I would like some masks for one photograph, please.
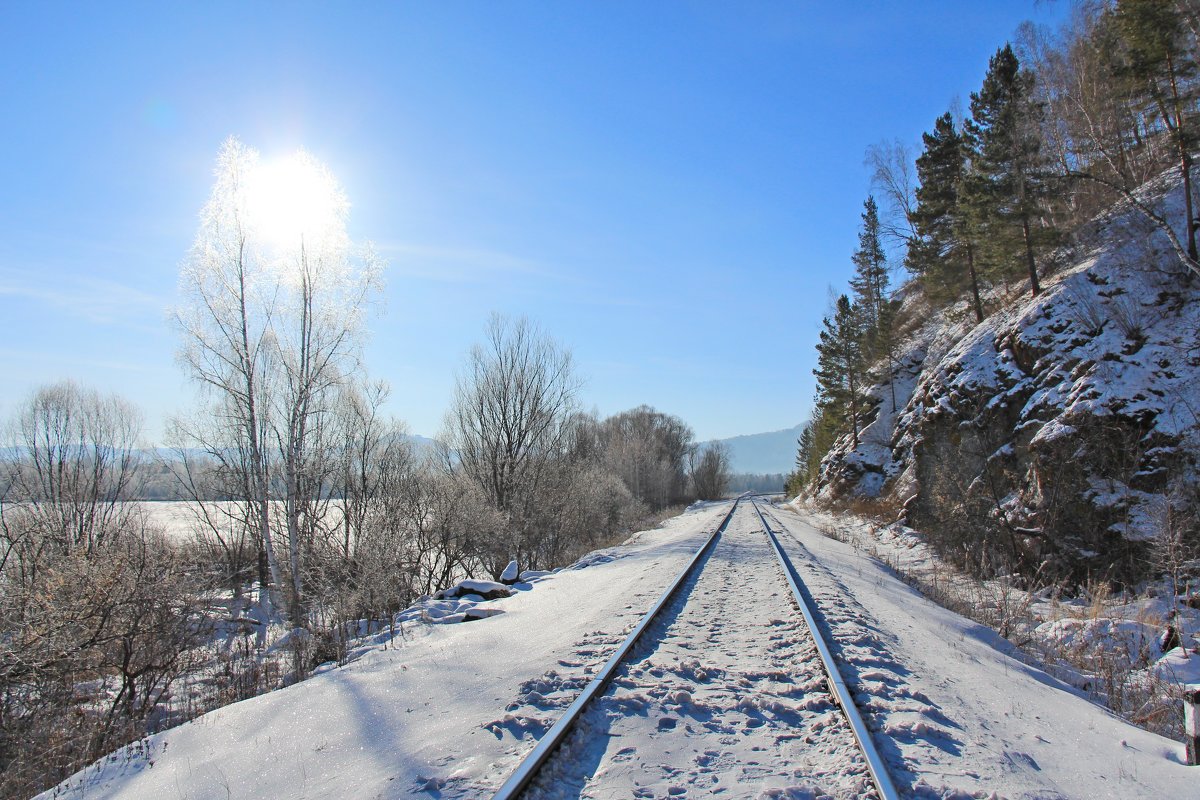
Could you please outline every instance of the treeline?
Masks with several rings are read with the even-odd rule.
[[[720,447],[699,447],[682,419],[643,406],[606,418],[580,411],[580,383],[569,352],[527,321],[494,317],[460,373],[438,448],[415,451],[401,423],[386,414],[387,385],[366,378],[362,357],[363,314],[379,286],[379,265],[370,251],[354,249],[345,234],[346,198],[323,167],[305,156],[300,163],[323,211],[295,242],[273,242],[257,220],[258,155],[234,139],[220,153],[214,189],[180,279],[185,301],[175,313],[181,362],[199,389],[198,406],[169,423],[172,456],[150,465],[141,444],[141,414],[132,403],[64,382],[35,391],[9,422],[0,467],[0,797],[25,797],[53,785],[100,756],[157,728],[304,677],[315,664],[344,658],[350,639],[389,626],[396,612],[463,577],[497,577],[511,559],[527,570],[561,567],[588,550],[615,542],[640,521],[675,505],[723,496],[729,479],[728,456]],[[190,533],[167,535],[135,501],[166,474],[187,504]]]
[[[970,95],[969,113],[960,117],[949,111],[936,119],[915,159],[903,143],[882,144],[867,151],[875,190],[885,201],[883,210],[868,196],[849,292],[839,297],[819,336],[815,409],[800,438],[795,472],[789,477],[788,492],[798,493],[814,483],[826,452],[844,435],[855,448],[862,428],[879,412],[879,399],[866,393],[872,385],[890,385],[895,373],[894,350],[897,334],[919,321],[900,318],[897,294],[888,292],[889,268],[901,261],[909,276],[902,291],[921,293],[927,311],[969,315],[981,323],[1011,288],[1025,287],[1035,297],[1041,290],[1040,275],[1052,267],[1056,248],[1080,225],[1119,202],[1136,210],[1170,242],[1179,276],[1190,285],[1200,274],[1192,177],[1195,150],[1200,140],[1200,70],[1200,4],[1192,0],[1122,0],[1078,3],[1068,23],[1056,32],[1027,23],[991,58],[981,87]],[[1182,184],[1183,206],[1178,208],[1150,199],[1176,180]]]
[[[734,473],[729,479],[727,491],[731,494],[739,494],[747,491],[752,492],[779,493],[784,491],[788,475],[781,473]]]

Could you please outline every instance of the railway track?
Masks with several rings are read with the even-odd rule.
[[[564,797],[746,796],[767,787],[785,792],[790,788],[846,797],[874,797],[887,800],[898,796],[809,607],[810,599],[777,536],[752,497],[738,499],[718,526],[582,692],[495,794],[493,799]]]

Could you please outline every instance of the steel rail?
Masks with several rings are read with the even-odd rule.
[[[564,740],[588,703],[604,692],[614,676],[619,665],[660,613],[671,601],[699,563],[712,548],[728,525],[742,498],[738,498],[718,526],[662,595],[620,645],[600,671],[493,796],[493,800],[514,800],[524,791],[553,752]]]
[[[898,800],[899,795],[893,784],[882,759],[854,701],[852,693],[842,677],[829,647],[821,633],[816,620],[810,595],[755,500],[751,497],[751,504],[759,517],[770,541],[800,610],[811,632],[819,654],[829,678],[829,683],[836,700],[841,707],[867,760],[868,768],[882,800]]]

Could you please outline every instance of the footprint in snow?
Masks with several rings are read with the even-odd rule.
[[[636,757],[637,751],[635,747],[629,746],[621,749],[613,756],[612,761],[616,763],[620,763],[630,761]]]

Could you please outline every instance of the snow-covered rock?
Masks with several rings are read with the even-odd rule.
[[[491,600],[511,596],[515,591],[502,583],[490,581],[467,579],[459,582],[453,586],[440,591],[435,595],[435,599],[451,599],[475,594],[479,600]]]
[[[824,460],[817,496],[828,500],[858,496],[883,498],[904,509],[911,525],[978,552],[984,543],[1015,568],[1083,581],[1091,574],[1133,581],[1145,574],[1148,542],[1158,536],[1169,513],[1180,509],[1177,487],[1196,485],[1200,429],[1200,294],[1160,235],[1137,214],[1116,212],[1081,231],[1061,270],[1046,277],[1041,295],[1031,298],[1027,285],[1015,284],[990,294],[990,315],[979,325],[961,305],[930,315],[919,292],[906,292],[905,315],[922,320],[902,343],[894,379],[869,390],[877,409],[855,448],[845,436]],[[1162,201],[1169,206],[1178,202],[1177,189]]]

